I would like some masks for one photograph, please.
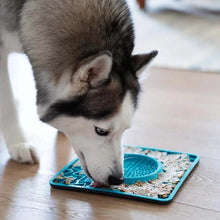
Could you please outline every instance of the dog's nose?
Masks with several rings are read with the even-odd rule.
[[[110,175],[108,179],[109,186],[110,185],[119,185],[123,183],[124,181],[123,177],[119,177],[112,175]]]

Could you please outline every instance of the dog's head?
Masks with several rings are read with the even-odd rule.
[[[70,69],[66,70],[62,77],[57,82],[57,89],[54,95],[54,100],[47,109],[42,112],[40,110],[41,119],[66,134],[70,141],[87,175],[95,181],[106,185],[111,184],[120,184],[123,180],[123,153],[121,143],[121,138],[124,131],[130,127],[133,115],[137,105],[138,94],[140,90],[140,87],[138,79],[140,74],[157,54],[157,51],[142,55],[131,56],[129,61],[119,68],[114,63],[110,52],[105,51],[82,61],[74,70]]]
[[[59,1],[40,1],[30,0],[25,2],[20,17],[20,36],[23,47],[31,62],[36,80],[38,112],[41,119],[66,134],[79,158],[85,171],[94,181],[105,184],[119,184],[123,175],[123,158],[121,144],[121,137],[125,129],[129,128],[137,103],[138,94],[140,89],[138,78],[140,74],[158,53],[154,51],[148,54],[132,56],[134,44],[134,31],[129,9],[125,0],[81,1]]]

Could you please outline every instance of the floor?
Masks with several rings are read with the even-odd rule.
[[[159,205],[143,202],[92,194],[53,189],[49,185],[49,180],[54,174],[75,157],[74,153],[64,135],[55,133],[57,132],[36,120],[34,105],[34,91],[27,94],[26,90],[22,89],[23,82],[13,83],[18,91],[17,95],[25,97],[20,104],[21,119],[28,118],[24,125],[29,132],[30,140],[39,146],[40,165],[30,165],[18,164],[11,160],[0,138],[0,219],[4,220],[23,219],[53,220],[58,219],[147,219],[163,220],[190,219],[198,220],[205,219],[216,220],[220,219],[220,130],[220,74],[167,69],[161,68],[151,68],[149,77],[143,84],[143,91],[140,99],[140,103],[131,129],[125,133],[123,143],[131,145],[140,145],[193,153],[201,155],[201,161],[194,171],[187,180],[171,204],[167,205]],[[24,99],[33,108],[31,111],[23,106]],[[17,74],[23,70],[21,64]]]

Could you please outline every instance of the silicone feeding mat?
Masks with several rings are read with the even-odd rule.
[[[50,181],[50,185],[55,188],[96,193],[127,198],[152,202],[162,204],[166,204],[172,201],[177,192],[180,188],[187,177],[199,161],[199,156],[192,154],[162,150],[158,149],[142,147],[131,147],[125,146],[124,165],[124,181],[125,183],[118,186],[111,186],[111,188],[95,188],[91,186],[92,180],[86,176],[82,168],[78,159],[76,159],[67,165],[54,176]]]
[[[157,160],[151,157],[145,155],[139,154],[125,154],[124,157],[124,180],[125,184],[134,184],[139,181],[144,182],[146,182],[158,178],[158,174],[162,172],[162,164]]]

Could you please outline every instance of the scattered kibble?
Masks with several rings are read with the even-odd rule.
[[[188,154],[168,154],[165,152],[148,150],[142,150],[141,148],[127,147],[125,149],[125,153],[135,153],[147,155],[155,158],[163,164],[163,172],[159,174],[157,179],[146,182],[142,182],[138,181],[137,183],[130,185],[122,184],[118,186],[113,186],[112,188],[119,191],[129,193],[152,197],[157,198],[167,198],[171,194],[173,190],[184,175],[186,170],[191,166]]]

